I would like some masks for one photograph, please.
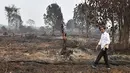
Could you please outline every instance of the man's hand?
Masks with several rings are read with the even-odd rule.
[[[108,44],[106,44],[103,49],[105,52],[105,49],[108,49]]]
[[[107,44],[103,47],[106,48],[108,49],[108,44]]]

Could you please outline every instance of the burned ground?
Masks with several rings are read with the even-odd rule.
[[[130,61],[129,51],[127,51],[127,56],[126,53],[119,51],[110,53],[110,61],[112,69],[111,70],[107,70],[105,67],[105,65],[101,64],[97,69],[93,69],[92,70],[91,65],[96,56],[98,52],[95,51],[94,48],[96,46],[97,40],[95,39],[78,38],[68,38],[67,43],[67,49],[69,49],[73,51],[73,54],[70,55],[70,57],[66,58],[65,57],[60,55],[59,52],[61,51],[62,47],[62,40],[58,38],[50,37],[46,36],[48,37],[37,37],[33,39],[30,39],[22,37],[0,37],[0,73],[130,73],[130,64],[129,59]],[[101,62],[102,63],[103,63],[102,59]],[[89,44],[88,42],[89,40]]]

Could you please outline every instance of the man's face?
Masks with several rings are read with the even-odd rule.
[[[100,29],[101,33],[104,33],[105,29],[101,27]]]

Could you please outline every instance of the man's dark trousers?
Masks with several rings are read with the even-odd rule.
[[[96,59],[94,63],[94,66],[96,66],[103,55],[105,63],[107,67],[109,67],[108,58],[107,49],[106,47],[104,51],[102,48]]]

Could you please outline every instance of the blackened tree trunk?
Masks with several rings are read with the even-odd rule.
[[[66,42],[67,38],[66,37],[66,33],[64,31],[64,27],[62,23],[61,26],[61,30],[63,42],[63,47],[61,51],[61,55],[64,55],[66,52]]]
[[[69,57],[70,59],[69,55],[70,56],[71,53],[72,55],[73,51],[69,50],[67,50],[66,45],[67,38],[66,37],[66,33],[64,31],[64,27],[62,23],[61,25],[61,29],[63,40],[63,47],[60,53],[62,56],[63,54],[66,59]]]
[[[129,22],[128,17],[128,15],[127,17],[125,12],[123,16],[124,22],[124,24],[121,30],[122,30],[122,35],[121,39],[122,45],[124,49],[128,49],[129,47],[129,25],[128,20]]]
[[[123,23],[122,22],[122,14],[119,18],[119,43],[121,43],[122,32],[121,31],[122,28],[121,27]]]
[[[115,33],[114,35],[115,31],[114,25],[114,21],[113,12],[112,14],[112,19],[111,17],[112,27],[112,44],[113,44],[115,39],[114,37]]]
[[[55,30],[54,26],[52,26],[52,36],[54,36],[54,32]]]
[[[124,16],[124,36],[123,45],[124,49],[128,49],[129,47],[129,28],[128,17],[126,16]]]
[[[84,33],[84,28],[83,23],[81,27],[83,27],[81,29],[83,35]]]

